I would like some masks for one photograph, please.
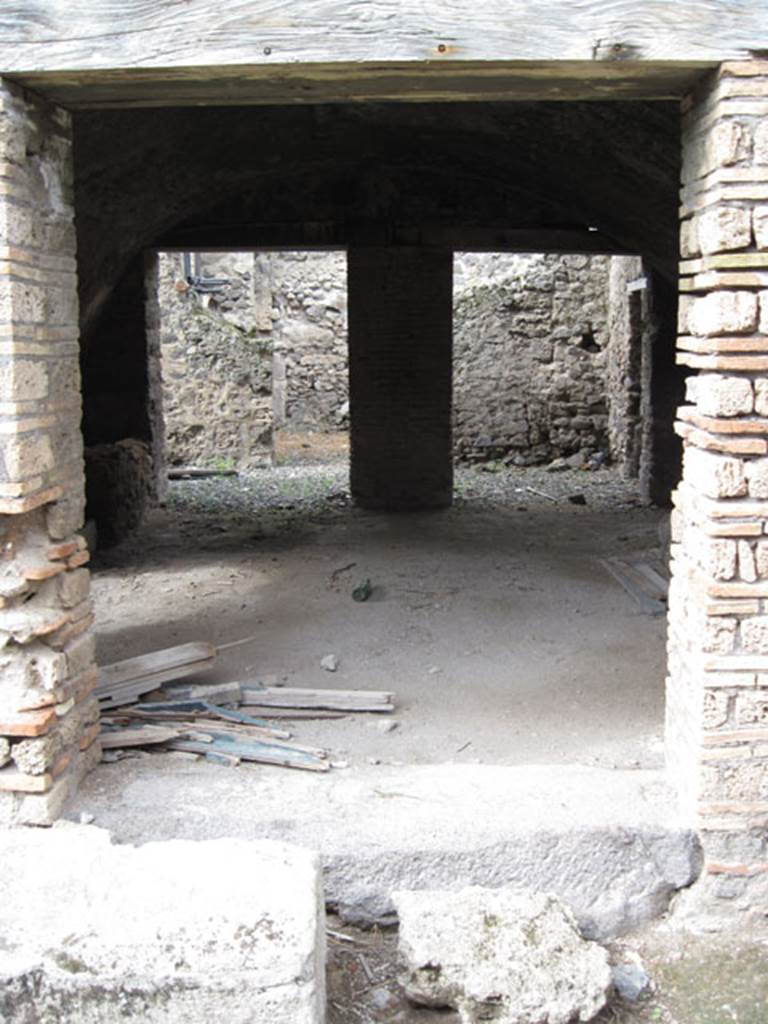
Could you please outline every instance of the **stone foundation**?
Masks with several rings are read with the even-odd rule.
[[[754,62],[726,65],[691,99],[685,116],[682,203],[679,362],[694,372],[688,383],[688,403],[679,409],[677,428],[685,444],[683,479],[675,495],[670,603],[667,757],[689,818],[698,822],[706,856],[706,890],[726,901],[729,913],[739,909],[764,925],[768,880],[768,496],[768,240],[768,62]]]
[[[92,694],[96,679],[88,571],[83,567],[89,558],[83,538],[77,534],[83,519],[83,472],[78,360],[78,322],[69,115],[5,83],[0,83],[0,429],[3,439],[0,473],[0,537],[2,548],[0,594],[0,823],[44,824],[52,822],[85,770],[100,756],[98,710]]]

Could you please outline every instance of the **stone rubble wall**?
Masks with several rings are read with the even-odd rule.
[[[83,567],[90,556],[78,531],[82,525],[84,502],[78,339],[78,316],[69,114],[0,81],[0,428],[3,438],[0,472],[0,523],[3,568],[0,574],[0,824],[51,824],[86,770],[100,758],[98,710],[93,694],[96,679],[89,572]]]
[[[592,454],[608,447],[608,402],[606,394],[607,302],[609,258],[568,255],[458,254],[454,263],[454,394],[453,417],[454,450],[458,458],[474,461],[510,456],[517,465],[535,464],[576,453]]]
[[[768,379],[768,61],[724,64],[691,103],[683,122],[682,249],[678,361],[691,369],[687,404],[679,409],[677,429],[685,445],[683,478],[675,496],[669,626],[669,666],[666,746],[670,770],[689,814],[699,825],[705,852],[705,886],[732,914],[741,912],[764,926],[768,888]]]
[[[301,431],[327,431],[348,429],[349,425],[347,322],[346,254],[337,252],[300,252],[269,255],[273,301],[273,328],[276,390],[275,427]]]
[[[180,256],[163,256],[162,280],[164,395],[170,461],[209,464],[223,458],[242,468],[263,460],[267,444],[266,405],[255,400],[247,363],[254,340],[261,345],[256,387],[267,387],[267,353],[273,352],[272,403],[275,428],[302,431],[333,431],[349,427],[346,270],[346,256],[338,251],[259,254],[252,265],[245,254],[206,255],[202,261],[206,275],[227,277],[230,283],[205,304],[193,293],[175,291],[182,278]],[[510,455],[521,464],[546,462],[558,456],[611,450],[623,457],[617,418],[609,438],[608,418],[612,404],[625,399],[606,395],[609,359],[608,300],[609,257],[535,255],[461,254],[454,261],[454,450],[458,458],[474,461]],[[255,417],[257,449],[249,462],[246,427],[248,415]],[[232,329],[251,341],[238,347],[243,358],[233,356]],[[626,341],[617,323],[614,329],[617,352]],[[616,389],[624,386],[624,378],[614,373]],[[213,377],[223,382],[211,393]]]
[[[198,292],[185,281],[182,254],[163,254],[159,273],[161,373],[167,462],[177,465],[195,464],[212,468],[250,469],[270,462],[272,443],[272,344],[270,312],[262,310],[254,284],[254,258],[252,254],[201,254],[200,276],[227,279],[222,288],[213,292]]]

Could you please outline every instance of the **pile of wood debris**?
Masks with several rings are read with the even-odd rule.
[[[204,756],[208,760],[228,766],[250,761],[316,771],[328,771],[334,764],[327,750],[294,744],[290,730],[275,724],[275,718],[340,717],[353,712],[390,713],[394,710],[393,693],[382,691],[307,689],[262,686],[258,682],[194,683],[186,678],[211,668],[219,651],[210,643],[189,643],[117,662],[101,669],[96,692],[102,711],[101,743],[106,759],[113,760],[129,748],[186,751]]]

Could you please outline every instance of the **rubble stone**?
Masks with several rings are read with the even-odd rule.
[[[591,1020],[605,1004],[612,977],[605,949],[581,938],[570,910],[552,895],[508,888],[495,890],[472,887],[456,892],[432,891],[393,893],[400,920],[399,949],[407,967],[403,980],[408,997],[421,1005],[457,1008],[463,1024],[473,1024],[492,1019],[500,1024],[562,1024]]]
[[[689,400],[694,401],[702,414],[718,417],[728,417],[749,414],[753,408],[753,395],[752,384],[749,379],[710,373],[689,378],[687,391]]]
[[[41,775],[50,771],[63,748],[64,742],[58,731],[48,735],[24,740],[14,744],[11,749],[11,755],[15,764],[21,771],[31,775]]]
[[[750,545],[747,541],[738,541],[738,551],[739,573],[741,579],[747,582],[755,582],[757,578],[757,571],[755,561],[754,554]]]
[[[692,217],[682,222],[680,226],[680,250],[682,258],[691,258],[700,254],[700,249],[697,232],[696,218]]]
[[[755,130],[754,145],[754,162],[758,165],[768,165],[768,123],[763,119],[758,125]]]
[[[698,218],[698,236],[702,253],[709,254],[743,248],[749,245],[751,238],[751,213],[749,209],[734,207],[718,206],[704,212]]]
[[[619,995],[628,1002],[637,1002],[650,991],[651,981],[642,964],[638,962],[625,962],[614,965],[612,969],[612,977],[614,986]]]
[[[685,454],[686,480],[704,494],[714,498],[733,497],[743,496],[748,491],[743,460],[688,447]]]
[[[707,149],[713,164],[717,166],[729,166],[749,158],[752,148],[752,138],[749,126],[737,121],[723,121],[713,126],[708,142]]]
[[[743,648],[749,652],[761,654],[768,654],[768,616],[756,616],[742,621],[740,630]]]
[[[714,291],[705,296],[694,298],[688,317],[688,325],[692,335],[707,336],[732,333],[743,333],[755,330],[758,320],[757,296],[745,291]]]
[[[745,463],[745,472],[750,496],[756,498],[768,498],[768,458],[762,458]]]
[[[758,249],[763,250],[768,249],[768,206],[764,205],[755,208],[753,212],[753,227],[756,244]]]

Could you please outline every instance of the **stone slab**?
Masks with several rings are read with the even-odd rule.
[[[137,848],[113,845],[107,832],[99,828],[68,825],[44,831],[11,830],[0,835],[0,935],[0,1020],[6,1023],[106,1024],[131,1019],[153,1024],[181,1021],[197,1024],[225,1019],[230,1024],[324,1024],[324,922],[318,865],[313,853],[281,843],[234,840],[153,842]]]
[[[204,764],[182,763],[165,754],[146,759],[101,766],[85,780],[69,813],[75,816],[83,811],[96,815],[96,823],[113,830],[120,841],[142,841],[147,838],[239,836],[285,839],[319,851],[324,866],[326,897],[350,921],[365,923],[394,921],[393,890],[459,889],[472,884],[495,888],[510,884],[553,892],[571,906],[585,936],[600,938],[625,932],[665,911],[674,892],[695,880],[702,857],[696,835],[679,820],[674,795],[659,771],[613,771],[576,765],[516,767],[454,764],[360,767],[320,777],[265,768],[218,771]]]

